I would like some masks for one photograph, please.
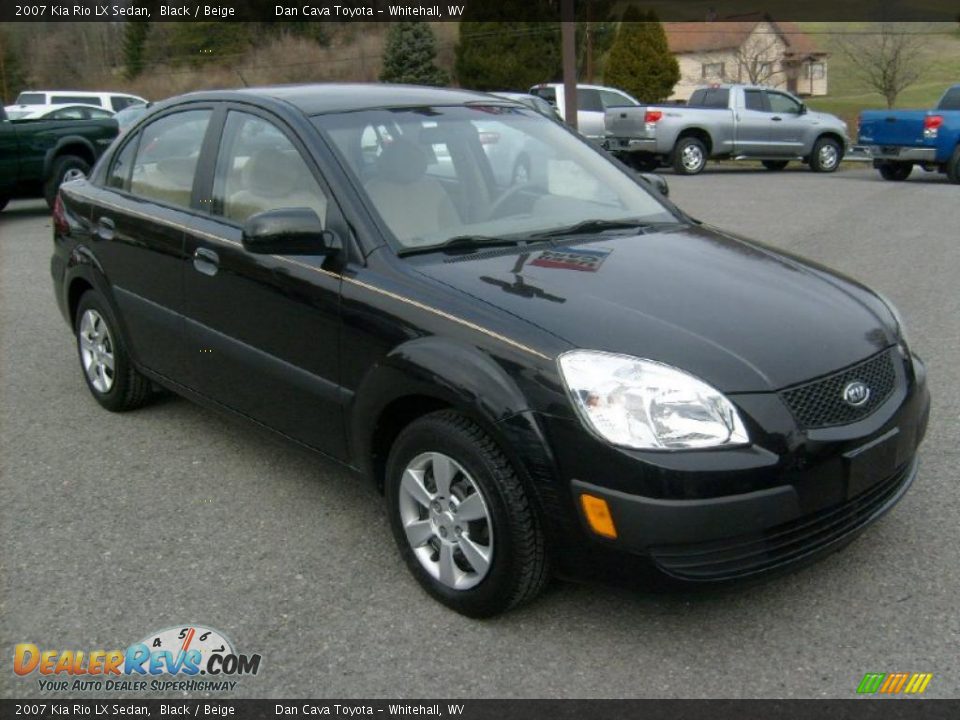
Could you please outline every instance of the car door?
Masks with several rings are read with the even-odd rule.
[[[770,114],[770,143],[771,153],[782,155],[802,155],[804,130],[809,122],[808,116],[801,114],[802,105],[798,100],[785,93],[769,90],[765,91]]]
[[[183,278],[187,342],[191,360],[191,387],[218,403],[339,459],[347,457],[339,380],[340,275],[329,267],[333,259],[322,255],[273,256],[246,252],[242,244],[242,225],[251,216],[264,211],[296,207],[313,209],[324,223],[335,211],[328,188],[301,141],[281,120],[258,111],[230,106],[223,121],[216,162],[207,183],[210,212],[186,231],[186,262]]]
[[[93,231],[92,248],[112,288],[132,350],[143,366],[176,382],[183,382],[187,365],[184,354],[182,276],[185,261],[183,228],[191,224],[199,213],[195,185],[201,156],[213,112],[212,106],[202,106],[165,113],[129,137],[111,158],[105,183],[94,198],[91,219]]]
[[[0,106],[0,204],[6,198],[13,194],[16,187],[19,170],[19,145],[17,137],[17,132],[12,123],[7,117],[4,109]]]
[[[743,89],[743,106],[736,109],[735,114],[737,121],[734,155],[762,156],[771,153],[770,144],[770,131],[771,119],[764,92],[759,89]]]

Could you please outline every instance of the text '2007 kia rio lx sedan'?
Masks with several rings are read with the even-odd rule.
[[[82,374],[96,401],[113,412],[140,407],[158,385],[266,427],[359,471],[382,490],[396,542],[412,574],[433,597],[468,616],[490,616],[534,597],[553,571],[573,576],[597,562],[632,560],[684,582],[717,582],[769,573],[834,550],[897,503],[913,480],[930,407],[923,363],[909,350],[897,310],[871,290],[830,270],[695,222],[626,168],[560,125],[517,103],[477,93],[401,86],[313,85],[190,94],[156,105],[106,153],[89,178],[64,184],[55,208],[52,271],[57,301],[76,338]],[[507,143],[537,151],[522,159],[490,148]],[[519,161],[532,164],[528,174],[509,172]]]

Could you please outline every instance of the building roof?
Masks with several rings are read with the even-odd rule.
[[[663,23],[670,49],[674,53],[678,54],[735,49],[742,46],[761,20],[743,21],[693,22],[671,22]],[[817,48],[811,37],[802,31],[796,23],[784,21],[768,21],[786,45],[785,55],[799,55],[826,54]]]

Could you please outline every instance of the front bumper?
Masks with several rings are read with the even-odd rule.
[[[548,425],[560,468],[569,485],[571,503],[578,511],[581,532],[579,552],[588,555],[615,553],[645,556],[670,577],[699,581],[719,581],[751,576],[805,560],[837,547],[889,510],[906,492],[917,474],[917,449],[926,432],[930,405],[925,369],[920,359],[905,356],[898,372],[898,389],[869,416],[851,425],[804,431],[798,430],[778,394],[754,394],[734,400],[749,419],[754,445],[748,448],[677,453],[632,452],[606,446],[599,441],[588,449],[573,439],[569,425],[556,421]],[[615,540],[592,534],[578,502],[582,493],[605,499],[617,531]],[[756,429],[759,423],[768,429],[766,435]],[[575,567],[568,574],[581,574]]]
[[[613,152],[633,152],[649,154],[659,154],[657,140],[653,138],[617,137],[611,136],[607,136],[602,142],[602,146],[607,150]]]

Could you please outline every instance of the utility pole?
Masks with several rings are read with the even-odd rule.
[[[564,114],[566,123],[576,130],[578,126],[577,119],[576,57],[575,37],[576,31],[573,0],[561,0],[562,53],[564,96]]]

